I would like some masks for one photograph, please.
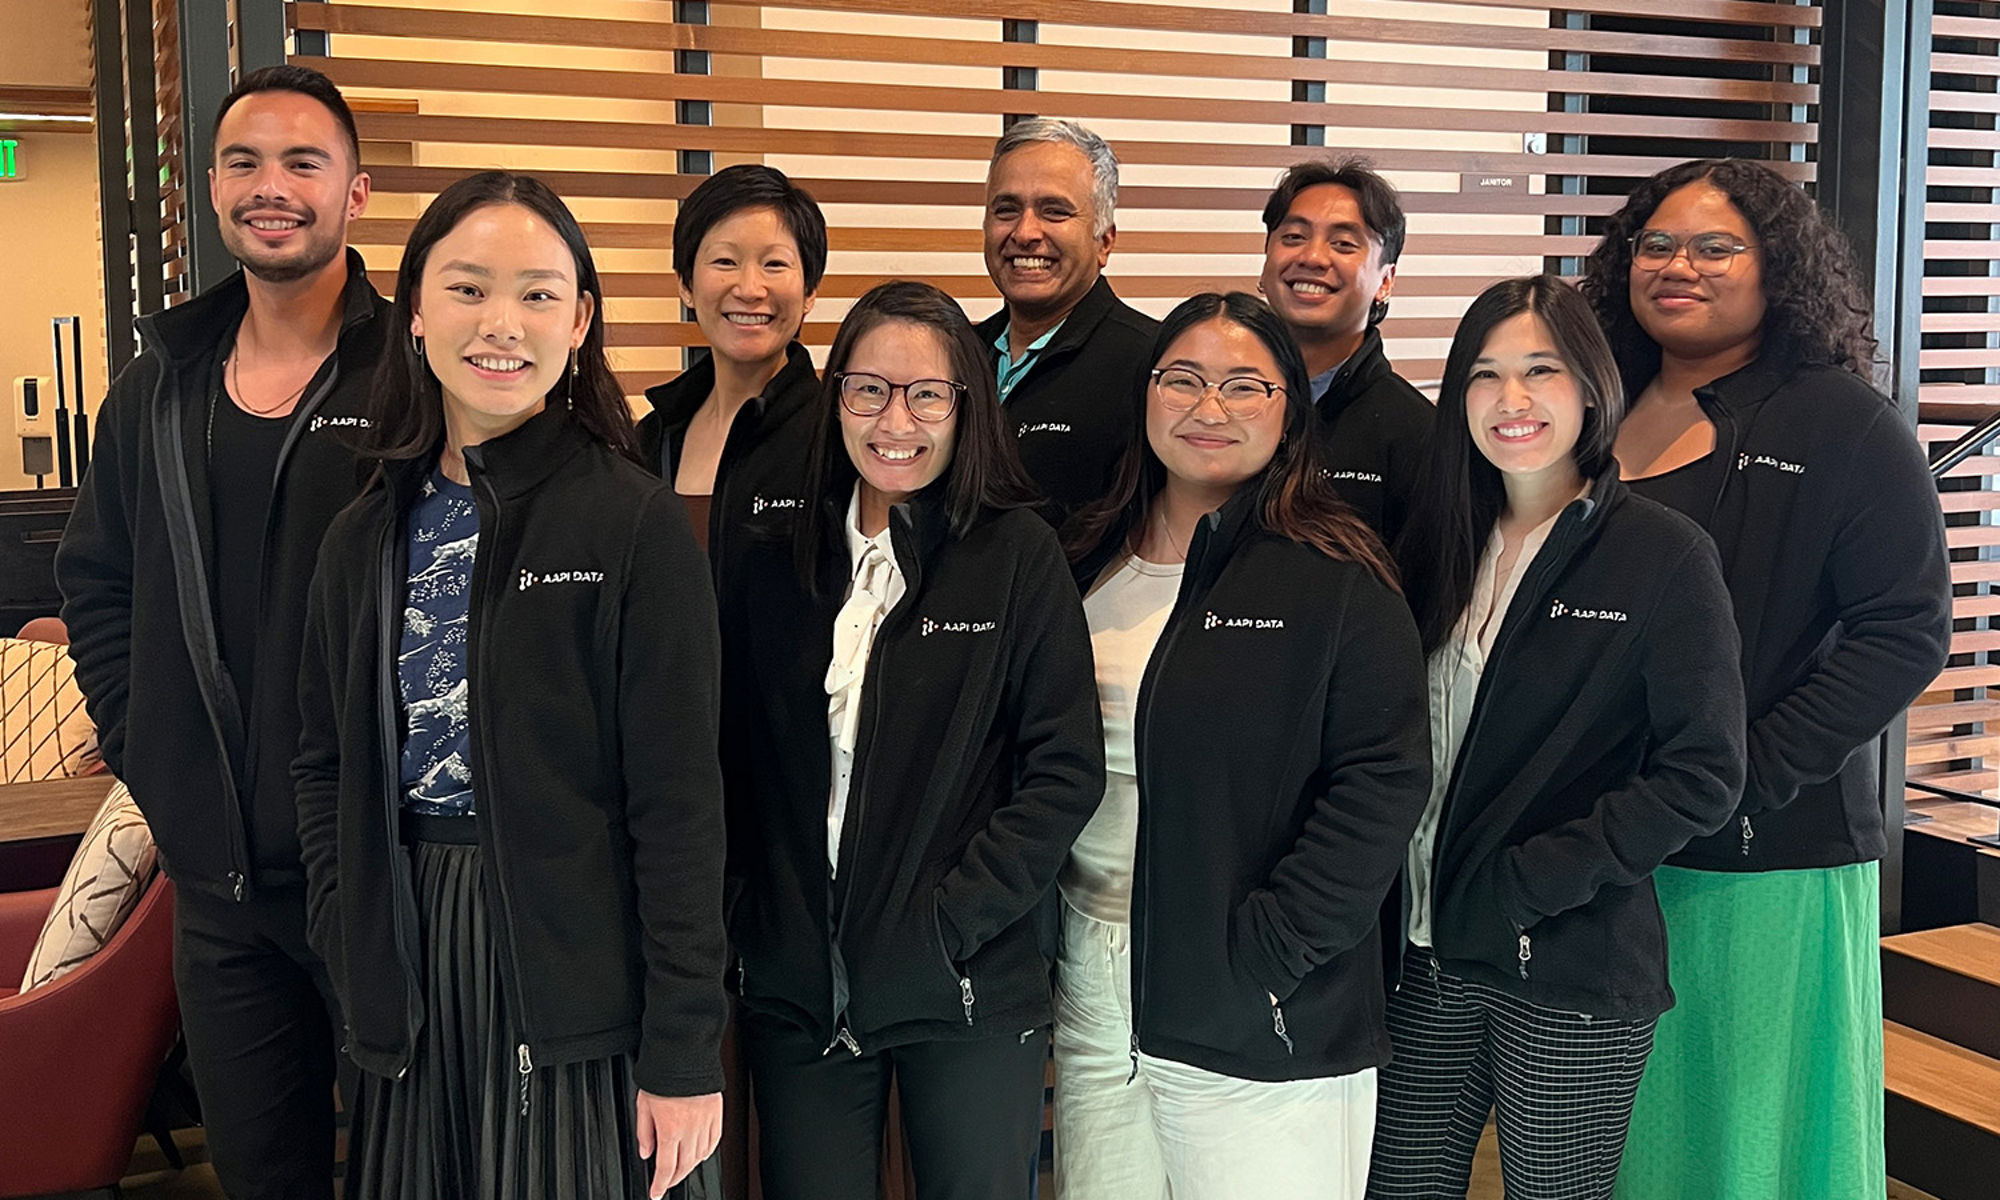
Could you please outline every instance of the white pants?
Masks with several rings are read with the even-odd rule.
[[[1376,1110],[1376,1071],[1372,1067],[1343,1077],[1277,1083],[1242,1080],[1141,1053],[1135,1078],[1131,1067],[1130,927],[1097,921],[1064,906],[1064,952],[1058,964],[1055,1004],[1055,1191],[1060,1200],[1362,1200],[1367,1178]]]

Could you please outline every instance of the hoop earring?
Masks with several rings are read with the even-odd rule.
[[[573,412],[574,393],[579,373],[579,365],[575,348],[572,349],[570,356],[570,367],[568,387],[566,391],[566,410]]]
[[[419,335],[413,332],[409,335],[413,352],[420,361],[424,356],[423,338]]]

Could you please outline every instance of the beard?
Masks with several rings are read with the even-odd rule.
[[[305,222],[300,228],[297,244],[280,248],[267,246],[258,241],[235,215],[223,223],[220,231],[226,249],[242,266],[246,272],[264,282],[275,284],[288,283],[310,276],[325,267],[344,250],[344,229],[337,226],[328,229],[310,213],[293,213]]]

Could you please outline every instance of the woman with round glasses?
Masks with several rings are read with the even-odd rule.
[[[1049,974],[1037,918],[1063,859],[1103,792],[1103,752],[1083,613],[1054,535],[1030,507],[1034,494],[1013,455],[986,352],[956,302],[926,284],[897,281],[869,291],[844,320],[830,351],[802,515],[792,544],[755,543],[723,578],[724,700],[723,756],[729,803],[729,924],[740,958],[743,1034],[760,1124],[763,1194],[775,1200],[874,1200],[889,1084],[895,1078],[919,1197],[1020,1200],[1029,1189],[1050,1020]]]
[[[1748,778],[1732,821],[1716,835],[1692,843],[1656,875],[1680,1005],[1663,1020],[1635,1113],[1618,1194],[1631,1199],[1691,1195],[1743,1198],[1881,1195],[1884,1176],[1877,862],[1886,850],[1874,739],[1937,676],[1950,644],[1950,588],[1940,509],[1922,452],[1897,408],[1870,385],[1875,348],[1865,287],[1843,239],[1798,188],[1756,162],[1713,159],[1680,164],[1644,182],[1610,221],[1583,280],[1634,401],[1615,448],[1629,486],[1701,522],[1719,546],[1740,632],[1747,713]]]
[[[1186,301],[1167,317],[1154,343],[1150,378],[1133,396],[1135,430],[1106,499],[1074,518],[1064,536],[1084,590],[1108,759],[1103,802],[1070,853],[1059,879],[1064,911],[1056,1006],[1056,1172],[1061,1195],[1142,1200],[1360,1198],[1366,1179],[1378,1067],[1387,1059],[1378,914],[1423,804],[1429,781],[1422,669],[1415,630],[1383,547],[1327,483],[1304,363],[1284,324],[1253,296],[1209,294]]]

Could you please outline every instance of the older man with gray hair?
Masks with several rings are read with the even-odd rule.
[[[985,264],[1005,304],[977,328],[993,349],[1000,393],[1024,465],[1037,484],[1067,513],[1101,496],[1133,431],[1133,393],[1143,375],[1157,323],[1119,300],[1101,274],[1115,243],[1118,160],[1105,140],[1073,121],[1034,117],[1014,123],[996,142],[988,172],[983,226]]]

